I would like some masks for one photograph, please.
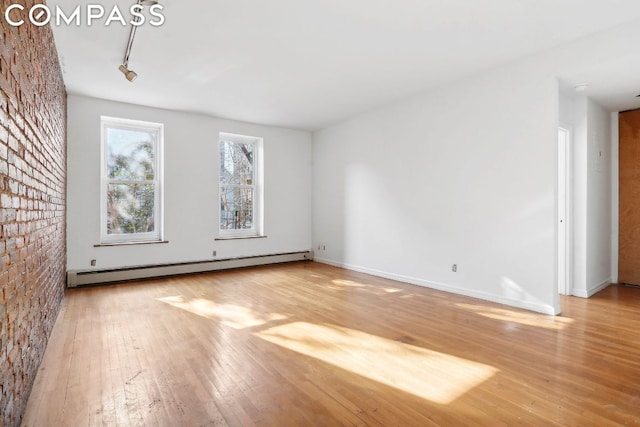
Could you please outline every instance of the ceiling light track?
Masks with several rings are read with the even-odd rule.
[[[125,52],[122,63],[118,68],[123,74],[128,81],[133,82],[137,77],[137,73],[129,68],[129,59],[133,43],[138,25],[134,25],[139,22],[140,18],[139,16],[136,16],[133,23],[131,25],[129,36]],[[156,0],[138,0],[137,4],[141,6],[152,6],[158,3]]]

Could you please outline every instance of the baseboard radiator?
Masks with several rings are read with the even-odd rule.
[[[299,252],[281,253],[263,255],[238,257],[230,258],[200,261],[164,264],[134,266],[128,267],[109,269],[71,270],[67,272],[67,286],[71,288],[80,286],[158,277],[197,273],[256,266],[314,259],[312,251],[303,251]]]

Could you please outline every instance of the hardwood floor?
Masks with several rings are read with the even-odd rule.
[[[640,289],[613,285],[590,299],[562,298],[563,316],[547,316],[308,262],[299,263],[69,290],[49,343],[23,419],[23,426],[366,426],[616,426],[640,426]]]

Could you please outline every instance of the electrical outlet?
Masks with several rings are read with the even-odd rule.
[[[217,251],[215,250],[212,251],[212,256],[215,257],[217,256]]]
[[[90,265],[92,266],[96,266],[97,261],[95,260],[97,259],[93,259],[90,261]]]
[[[326,246],[324,245],[322,245],[322,250],[325,251],[326,250]]]
[[[457,264],[453,264],[452,267],[452,272],[457,272]]]

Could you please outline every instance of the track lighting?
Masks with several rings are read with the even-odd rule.
[[[130,69],[128,67],[129,58],[135,35],[138,25],[131,25],[128,41],[126,48],[125,53],[122,64],[119,67],[119,69],[124,75],[128,81],[133,82],[137,77],[137,73]],[[152,6],[157,4],[159,2],[156,0],[138,0],[136,4],[143,6]],[[140,18],[136,15],[135,22],[137,23]]]
[[[132,70],[130,70],[123,64],[119,66],[119,70],[124,74],[127,79],[128,80],[132,82],[137,78],[137,73]]]

